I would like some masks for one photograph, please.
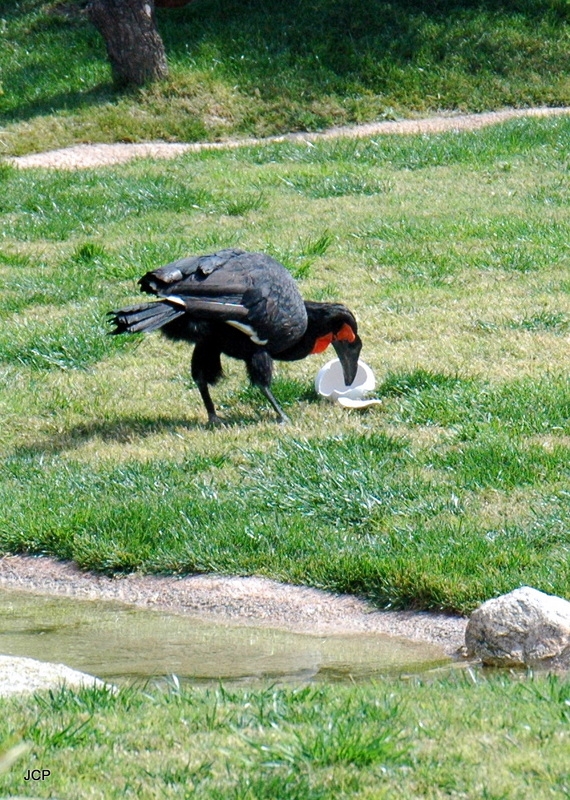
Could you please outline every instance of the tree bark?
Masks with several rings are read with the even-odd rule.
[[[164,46],[155,24],[154,0],[90,0],[87,6],[89,18],[104,38],[111,66],[114,82],[120,86],[134,85],[141,86],[149,82],[166,78],[168,70]]]

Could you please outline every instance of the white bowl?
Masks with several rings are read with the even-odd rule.
[[[362,401],[365,394],[374,390],[376,384],[373,370],[364,362],[359,360],[356,376],[350,387],[345,385],[342,367],[339,359],[333,359],[323,366],[318,373],[315,380],[315,388],[318,394],[334,402],[339,402],[348,407],[363,407],[361,402],[355,403],[351,401]],[[378,401],[367,401],[367,405]]]

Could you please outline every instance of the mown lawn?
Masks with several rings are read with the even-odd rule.
[[[3,752],[26,741],[28,749],[0,779],[0,789],[16,797],[32,791],[35,797],[112,798],[197,798],[211,800],[375,800],[456,798],[507,800],[567,798],[570,791],[569,744],[570,682],[557,677],[516,680],[509,676],[460,675],[412,681],[388,679],[375,684],[286,688],[180,688],[175,680],[169,689],[122,689],[117,695],[104,690],[58,691],[29,698],[0,700],[0,741],[5,741]],[[45,780],[23,781],[28,769],[50,770]]]
[[[475,133],[267,146],[189,155],[168,163],[143,160],[119,167],[80,172],[20,171],[3,165],[0,205],[1,377],[0,549],[5,552],[51,554],[100,571],[254,574],[367,596],[381,607],[408,607],[467,612],[484,599],[524,584],[569,597],[569,466],[570,388],[567,361],[570,321],[568,148],[570,121],[560,118],[540,121],[522,120]],[[105,311],[136,300],[137,276],[176,257],[230,246],[269,252],[291,269],[307,298],[344,300],[358,316],[366,359],[374,368],[383,405],[359,414],[317,400],[311,384],[326,355],[279,367],[274,391],[293,420],[289,427],[277,426],[264,400],[247,385],[241,364],[227,362],[228,379],[213,392],[228,426],[209,431],[200,399],[188,375],[190,348],[160,339],[105,336]]]
[[[531,0],[470,2],[466,0],[416,0],[405,2],[336,0],[244,2],[240,0],[198,0],[180,11],[158,11],[157,20],[169,59],[170,75],[167,82],[132,92],[115,92],[103,41],[82,10],[81,0],[19,0],[0,3],[0,153],[23,154],[85,141],[197,140],[317,129],[334,125],[446,111],[481,111],[509,106],[566,105],[570,102],[569,5],[563,0]]]
[[[567,360],[570,325],[568,145],[570,120],[519,121],[475,133],[265,146],[73,173],[21,171],[0,164],[0,416],[0,551],[55,555],[97,570],[255,574],[368,596],[379,606],[468,611],[483,600],[524,583],[570,598],[568,473],[570,400]],[[43,797],[316,800],[322,798],[456,798],[510,800],[568,797],[568,679],[562,678],[456,674],[352,686],[181,688],[174,678],[170,688],[44,693],[0,702],[0,771],[10,748],[24,741],[30,749],[0,776],[2,793]],[[369,3],[347,18],[343,4],[304,5],[286,27],[274,25],[274,8],[199,2],[189,11],[159,18],[172,62],[169,86],[120,97],[112,92],[101,44],[78,17],[45,14],[43,2],[0,4],[6,47],[2,52],[2,147],[13,154],[92,139],[201,138],[236,133],[263,133],[441,109],[567,101],[567,10],[564,4],[488,5],[485,9],[436,4],[381,8],[399,19],[390,29]],[[135,301],[138,275],[173,258],[232,246],[269,252],[291,269],[308,299],[341,299],[355,311],[383,404],[361,415],[321,402],[311,385],[326,355],[279,367],[274,391],[293,422],[282,429],[257,392],[247,387],[241,365],[227,363],[228,379],[213,393],[229,425],[212,431],[188,374],[190,349],[152,336],[142,339],[105,336],[105,311]],[[322,48],[319,58],[299,58],[316,14],[337,14],[339,30],[350,27],[352,48]],[[390,65],[374,62],[381,27],[402,57]],[[237,57],[245,40],[265,43],[252,59]],[[50,769],[46,781],[24,782],[27,769]]]
[[[101,571],[253,573],[367,596],[380,606],[470,611],[479,601],[526,583],[570,598],[568,476],[570,397],[567,363],[570,326],[568,143],[570,120],[520,121],[472,134],[268,146],[74,173],[20,172],[0,163],[0,505],[0,551],[50,554]],[[21,154],[84,141],[198,140],[274,133],[419,114],[569,103],[568,4],[554,0],[475,4],[457,1],[257,3],[199,0],[183,11],[158,13],[171,68],[168,82],[123,95],[113,90],[102,41],[74,3],[23,0],[0,4],[0,153]],[[43,797],[286,800],[410,798],[536,799],[569,797],[568,736],[569,682],[561,678],[462,674],[352,686],[181,688],[174,678],[170,688],[44,693],[0,702],[0,772],[8,750],[24,741],[30,749],[0,777],[2,793]],[[317,400],[311,382],[326,356],[279,368],[274,390],[293,422],[283,430],[236,364],[227,364],[228,380],[214,391],[228,427],[211,431],[188,375],[190,349],[150,337],[141,340],[106,337],[105,311],[136,299],[136,277],[170,259],[229,246],[268,251],[287,265],[309,299],[342,299],[356,312],[383,406],[358,415]],[[50,769],[45,782],[24,782],[27,769]]]

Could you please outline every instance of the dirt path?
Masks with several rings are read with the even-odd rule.
[[[121,163],[137,158],[173,158],[185,152],[195,152],[206,149],[223,149],[267,143],[292,142],[313,142],[338,137],[349,137],[354,138],[390,134],[428,134],[455,131],[473,130],[515,118],[556,116],[570,114],[570,108],[543,107],[523,109],[507,109],[499,111],[465,115],[444,114],[427,118],[371,123],[353,126],[338,127],[315,133],[294,133],[260,139],[248,138],[214,142],[184,143],[151,142],[147,143],[83,144],[47,152],[6,159],[20,168],[44,167],[58,169],[71,169],[92,168]]]

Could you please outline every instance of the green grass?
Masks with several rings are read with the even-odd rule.
[[[569,60],[567,42],[570,19],[567,4],[559,0],[518,0],[514,3],[416,0],[405,4],[322,0],[284,5],[276,0],[264,3],[201,0],[179,11],[158,11],[158,26],[167,51],[171,74],[166,82],[134,92],[118,93],[113,88],[103,40],[89,23],[78,1],[21,0],[0,5],[3,46],[0,56],[0,145],[2,153],[18,154],[87,141],[198,140],[247,135],[264,135],[448,110],[479,111],[508,106],[565,105],[570,101]],[[361,175],[320,185],[325,193],[363,189]],[[565,196],[562,183],[552,196]]]
[[[570,317],[567,243],[570,233],[565,207],[549,201],[567,168],[568,119],[518,121],[476,133],[264,146],[188,155],[166,164],[143,161],[98,171],[64,172],[3,170],[0,281],[3,296],[0,366],[1,376],[0,547],[3,551],[48,554],[102,571],[256,574],[366,596],[382,607],[441,609],[466,613],[483,600],[524,583],[568,597],[570,384],[567,375],[567,321]],[[311,381],[326,356],[276,368],[275,392],[294,421],[282,430],[258,392],[247,385],[242,365],[226,361],[228,379],[213,390],[227,427],[212,432],[188,373],[191,348],[154,337],[106,337],[104,313],[136,299],[136,279],[147,270],[184,255],[237,245],[271,253],[291,269],[307,298],[344,300],[356,313],[364,343],[363,355],[376,371],[382,407],[359,415],[317,400]],[[356,173],[379,191],[353,193]],[[350,188],[322,193],[322,186]]]
[[[109,574],[118,572],[255,574],[365,596],[381,607],[431,609],[468,613],[481,601],[525,584],[570,598],[569,546],[570,382],[567,375],[569,302],[567,160],[570,120],[519,121],[469,134],[274,145],[188,155],[165,164],[148,161],[77,173],[2,169],[0,387],[0,551],[54,555]],[[15,796],[32,790],[39,797],[175,797],[300,800],[323,798],[567,798],[569,681],[555,676],[520,680],[462,672],[442,678],[381,681],[373,685],[248,688],[143,688],[47,693],[0,702],[0,756],[24,741],[31,749],[0,777],[0,791]],[[363,356],[376,372],[382,406],[357,415],[317,399],[311,381],[329,354],[276,368],[275,392],[293,422],[279,427],[258,392],[247,386],[242,365],[226,361],[227,378],[213,393],[228,426],[211,431],[189,372],[190,348],[155,337],[106,337],[105,311],[135,301],[139,275],[177,257],[229,246],[268,251],[287,265],[307,298],[344,300],[356,313],[364,343]],[[26,769],[51,769],[50,779],[31,787],[22,780]]]
[[[275,450],[262,454],[250,453],[237,468],[231,457],[189,457],[181,463],[153,460],[105,469],[67,462],[57,455],[24,453],[6,460],[2,474],[3,544],[8,550],[44,553],[75,560],[80,566],[111,572],[136,569],[153,572],[209,572],[265,575],[367,596],[382,606],[431,608],[466,612],[484,598],[526,583],[560,594],[567,594],[569,573],[565,559],[570,508],[564,486],[568,479],[569,448],[560,446],[546,452],[539,445],[514,445],[500,436],[435,452],[410,452],[402,442],[381,435],[353,435],[309,441],[283,439]],[[503,498],[523,491],[540,509],[523,521],[484,520],[484,495],[488,490]],[[132,438],[160,432],[160,420],[131,424]],[[75,434],[79,440],[95,436],[99,431],[85,427]],[[307,536],[307,530],[318,530],[318,536]],[[120,439],[120,430],[106,433]]]
[[[14,796],[30,788],[23,779],[27,769],[50,769],[51,776],[34,784],[34,796],[176,798],[299,800],[448,797],[516,799],[529,796],[538,800],[567,797],[570,786],[567,758],[570,685],[566,679],[554,676],[521,679],[461,673],[451,677],[403,681],[387,679],[371,685],[282,688],[181,688],[175,679],[166,688],[125,688],[114,694],[107,690],[55,691],[26,698],[0,700],[0,740],[3,752],[23,741],[30,747],[0,779],[0,789]]]
[[[570,315],[568,268],[568,120],[519,121],[474,133],[262,146],[190,155],[165,164],[148,161],[77,173],[0,169],[0,464],[0,551],[48,554],[107,572],[256,574],[368,597],[379,606],[468,612],[489,597],[526,584],[570,598],[570,563],[568,322]],[[563,2],[383,3],[249,4],[201,0],[183,11],[158,13],[172,73],[167,83],[120,95],[113,90],[101,39],[71,5],[26,0],[0,4],[0,150],[16,155],[82,141],[195,140],[277,132],[435,112],[569,102],[568,7]],[[266,688],[143,688],[46,693],[0,702],[0,773],[6,751],[24,741],[30,749],[0,778],[2,794],[39,796],[315,800],[322,798],[567,798],[569,681],[554,676],[519,680],[469,673],[425,680],[383,680],[373,685]],[[278,367],[274,388],[293,423],[283,431],[237,364],[227,364],[228,379],[213,392],[228,426],[211,432],[188,372],[190,349],[153,338],[106,337],[105,312],[136,299],[136,279],[144,272],[178,257],[230,246],[267,251],[286,264],[309,299],[344,301],[355,311],[383,405],[360,416],[318,400],[311,384],[326,356]],[[50,779],[30,787],[22,775],[33,768],[50,768]]]

